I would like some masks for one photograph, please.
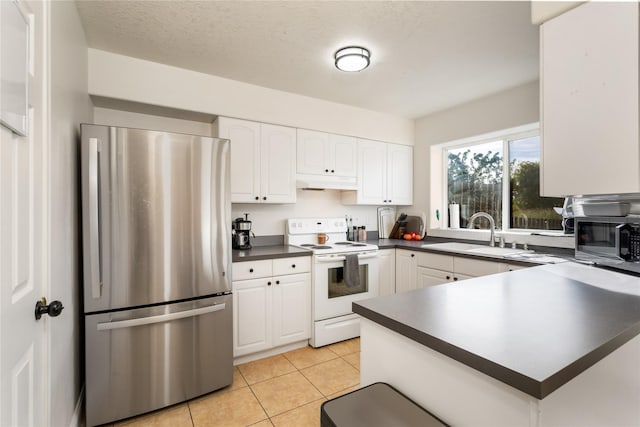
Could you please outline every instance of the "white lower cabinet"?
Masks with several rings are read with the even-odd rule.
[[[243,280],[233,280],[233,339],[234,357],[245,355],[308,339],[311,331],[311,294],[310,257],[297,257],[270,260],[252,261],[233,263],[233,278],[239,278]],[[246,279],[254,274],[261,277]]]
[[[452,280],[453,274],[445,271],[422,267],[417,267],[417,280],[416,284],[417,288],[425,288],[425,287],[437,285],[449,282]]]
[[[396,292],[408,291],[461,280],[520,269],[526,267],[497,261],[493,261],[426,252],[396,249]]]
[[[394,294],[396,291],[396,249],[384,249],[379,251],[379,296]]]
[[[413,290],[416,290],[416,279],[417,257],[418,252],[414,251],[400,249],[396,249],[396,256],[395,261],[396,265],[395,282],[395,287],[396,293]]]

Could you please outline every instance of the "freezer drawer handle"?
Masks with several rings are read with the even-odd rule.
[[[139,326],[152,324],[171,321],[184,318],[197,316],[226,309],[226,303],[222,303],[215,305],[189,310],[179,312],[147,317],[134,319],[111,322],[99,323],[97,325],[97,330],[101,331]]]

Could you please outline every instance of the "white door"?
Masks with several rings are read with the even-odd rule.
[[[364,140],[358,140],[358,181],[357,204],[370,204],[379,205],[387,203],[386,194],[387,194],[386,161],[386,144],[381,142]]]
[[[271,344],[272,318],[271,310],[272,304],[272,278],[261,278],[256,279],[237,281],[233,282],[233,333],[234,357],[252,353],[270,348]]]
[[[396,291],[395,284],[396,278],[395,249],[379,250],[379,272],[380,276],[379,287],[379,295],[381,296],[394,294]]]
[[[417,267],[417,289],[425,288],[431,286],[442,284],[453,281],[453,273],[440,270],[436,270],[422,267]]]
[[[413,147],[395,144],[387,144],[387,202],[396,205],[411,205],[413,202]]]
[[[334,165],[330,170],[332,175],[340,176],[353,177],[357,177],[357,164],[356,160],[357,150],[357,140],[352,137],[333,134],[329,134],[330,148],[330,159]]]
[[[408,291],[416,289],[417,265],[417,261],[416,254],[413,252],[405,250],[396,250],[396,293]]]
[[[20,137],[0,125],[0,379],[0,426],[48,425],[46,402],[49,397],[49,378],[46,368],[46,333],[50,319],[46,316],[37,322],[34,316],[35,303],[47,292],[47,217],[49,196],[47,183],[48,121],[46,76],[44,59],[43,30],[42,19],[48,11],[48,2],[34,2],[29,4],[34,10],[28,12],[24,4],[19,5],[34,27],[32,44],[34,63],[30,66],[29,79],[29,137]],[[0,12],[3,20],[15,12],[15,3],[2,1]],[[2,48],[8,48],[3,39]]]
[[[297,174],[303,174],[326,175],[329,173],[328,165],[329,161],[328,157],[328,134],[326,133],[302,129],[297,129]]]
[[[230,140],[230,172],[231,202],[240,203],[257,202],[260,195],[260,124],[255,122],[219,117],[219,137]]]
[[[296,203],[296,129],[287,127],[261,124],[261,202],[272,203]]]
[[[293,275],[279,276],[273,277],[272,289],[273,297],[272,301],[273,323],[273,337],[272,346],[277,346],[299,341],[310,338],[311,316],[311,294],[310,273]]]

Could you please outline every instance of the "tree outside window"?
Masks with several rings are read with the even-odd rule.
[[[447,177],[448,203],[456,203],[460,205],[461,228],[468,227],[468,217],[477,212],[484,211],[494,217],[498,229],[562,230],[562,218],[551,208],[563,205],[563,198],[549,198],[540,196],[540,153],[539,135],[530,137],[513,139],[508,138],[457,148],[447,149]],[[489,228],[487,219],[480,218],[473,224],[478,228]],[[505,174],[509,176],[508,180],[502,179]],[[505,156],[508,160],[508,165],[504,164]],[[508,207],[503,205],[508,199]],[[505,201],[504,194],[509,196]]]

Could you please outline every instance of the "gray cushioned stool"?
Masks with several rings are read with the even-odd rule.
[[[321,407],[321,427],[404,427],[442,427],[447,425],[391,386],[385,383],[378,382],[323,403]]]

